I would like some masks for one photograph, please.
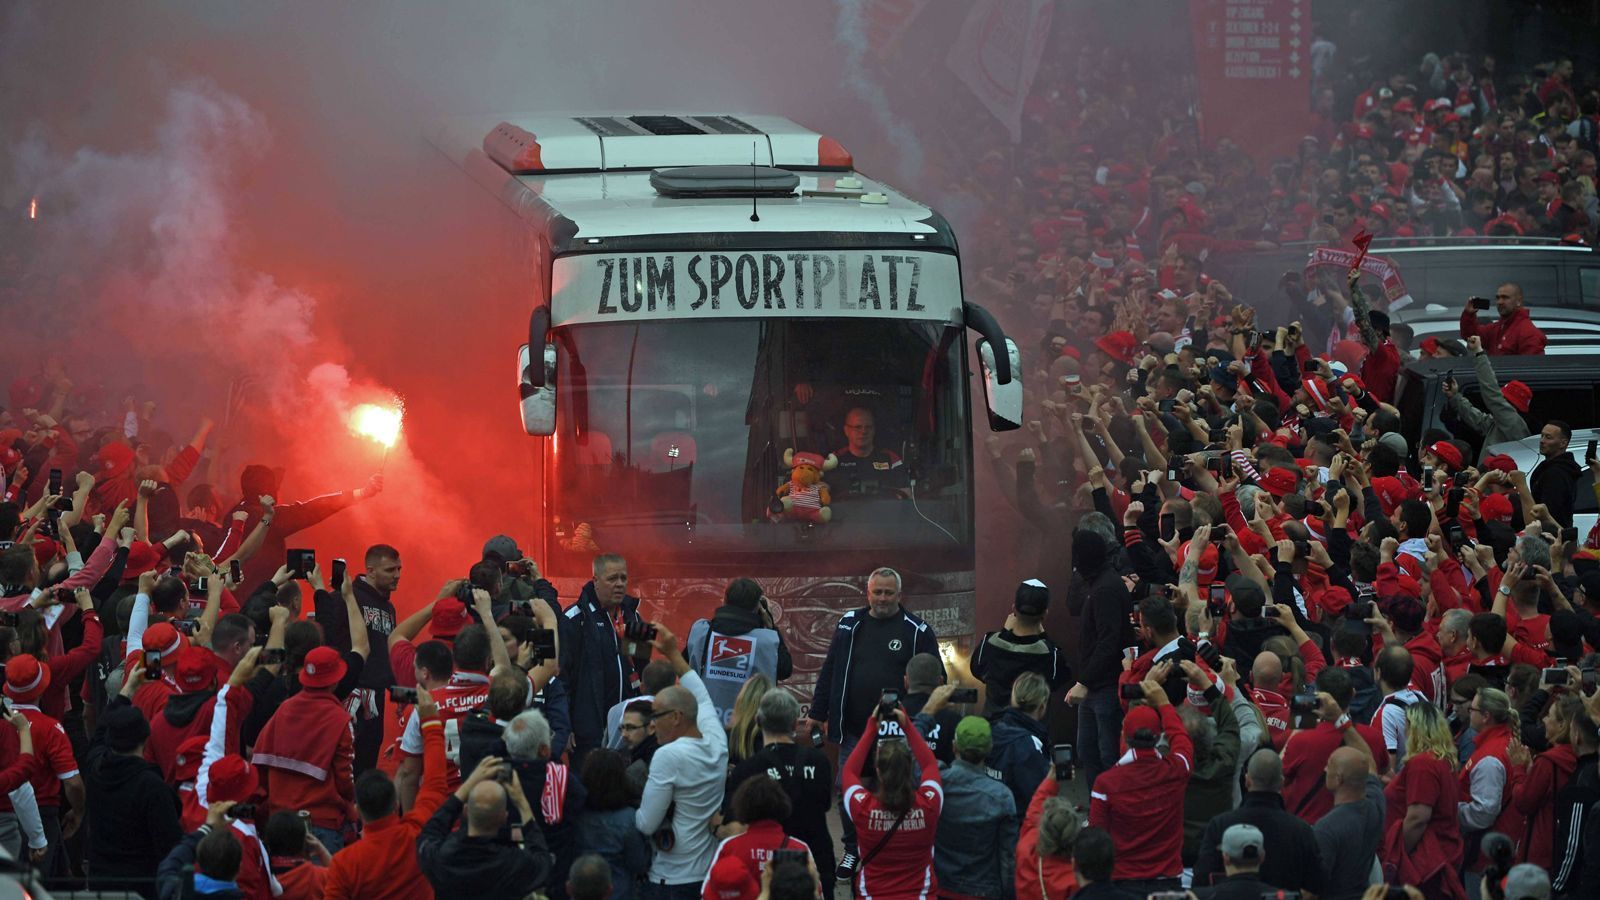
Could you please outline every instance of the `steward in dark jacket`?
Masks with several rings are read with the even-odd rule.
[[[1015,707],[1006,707],[992,723],[993,746],[985,762],[991,776],[1002,782],[1011,792],[1018,809],[1026,810],[1039,784],[1050,771],[1050,741],[1046,725],[1033,715]]]
[[[1548,456],[1535,466],[1529,480],[1530,490],[1535,502],[1544,504],[1552,517],[1563,527],[1573,527],[1573,513],[1578,481],[1584,470],[1568,451],[1558,455]]]

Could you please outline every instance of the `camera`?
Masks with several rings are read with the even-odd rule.
[[[658,629],[654,624],[646,622],[641,619],[637,619],[625,622],[624,629],[624,636],[629,640],[648,643],[655,640],[658,635]]]
[[[225,815],[229,818],[234,820],[255,818],[257,807],[255,803],[237,803],[228,809]]]
[[[314,551],[306,549],[288,549],[286,553],[286,566],[292,577],[299,579],[304,579],[316,565]]]
[[[895,718],[894,714],[900,707],[900,692],[896,689],[884,689],[881,694],[878,709],[878,717],[880,721],[886,721]]]
[[[977,688],[967,687],[958,688],[951,692],[949,702],[959,704],[969,704],[977,702]]]
[[[418,699],[418,690],[414,688],[395,685],[388,688],[388,695],[391,700],[397,703],[410,704],[415,704]]]
[[[1052,760],[1055,770],[1056,781],[1068,781],[1072,780],[1075,763],[1075,753],[1074,746],[1068,743],[1054,745],[1052,749]]]

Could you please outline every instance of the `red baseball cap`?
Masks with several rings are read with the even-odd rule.
[[[1513,516],[1513,507],[1507,496],[1503,494],[1491,494],[1482,498],[1479,504],[1479,515],[1485,522],[1496,522],[1507,523],[1511,521]]]
[[[161,622],[147,628],[142,637],[142,649],[148,652],[160,653],[164,659],[171,659],[182,652],[188,645],[187,638],[168,622]]]
[[[181,692],[190,693],[205,690],[214,686],[216,678],[216,668],[210,657],[210,650],[190,644],[179,653],[175,669],[175,680]]]
[[[1438,441],[1426,448],[1425,452],[1431,453],[1444,463],[1453,471],[1461,469],[1463,461],[1460,451],[1453,445],[1443,441]]]
[[[1152,707],[1142,705],[1130,707],[1124,719],[1122,733],[1125,741],[1132,745],[1141,730],[1149,733],[1148,743],[1143,746],[1153,746],[1163,732],[1160,714]]]
[[[258,777],[255,767],[238,754],[227,754],[213,763],[207,773],[207,797],[211,802],[229,801],[241,803],[257,791]]]
[[[1261,482],[1261,487],[1275,497],[1281,498],[1295,492],[1298,485],[1298,479],[1294,473],[1285,468],[1275,468],[1268,471]]]

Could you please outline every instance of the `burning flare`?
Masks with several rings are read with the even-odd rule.
[[[398,405],[392,406],[381,406],[374,404],[361,404],[353,410],[350,419],[351,430],[355,433],[371,439],[382,445],[386,451],[392,448],[400,435],[404,409]]]

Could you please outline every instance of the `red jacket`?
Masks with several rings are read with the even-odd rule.
[[[937,759],[917,729],[909,729],[906,738],[921,773],[911,806],[890,841],[888,836],[900,816],[880,806],[876,797],[861,785],[861,774],[868,752],[875,742],[860,739],[841,770],[845,814],[849,816],[856,829],[861,854],[874,856],[870,864],[861,867],[854,876],[856,896],[877,896],[885,900],[930,897],[938,893],[933,863],[933,847],[943,799]]]
[[[1475,335],[1480,337],[1486,354],[1491,356],[1506,355],[1540,355],[1544,353],[1547,339],[1544,333],[1534,325],[1526,308],[1519,308],[1509,315],[1489,324],[1480,324],[1475,310],[1470,309],[1463,311],[1460,321],[1460,332],[1463,340]]]
[[[179,747],[189,738],[208,735],[211,729],[217,704],[217,693],[208,691],[188,694],[175,693],[168,696],[165,708],[149,722],[150,734],[146,744],[145,758],[158,766],[167,782],[173,783]],[[228,746],[236,748],[241,723],[249,716],[254,697],[247,690],[235,689],[229,692],[228,713]]]
[[[1314,728],[1291,732],[1283,748],[1284,787],[1282,791],[1285,809],[1313,825],[1333,808],[1333,795],[1326,789],[1325,772],[1328,759],[1343,743],[1342,733],[1333,723],[1319,722]],[[1380,771],[1388,769],[1388,755],[1382,736],[1380,723],[1379,727],[1357,724],[1352,725],[1369,745]]]
[[[1038,827],[1045,801],[1058,794],[1058,784],[1053,777],[1046,777],[1035,792],[1020,830],[1014,876],[1016,900],[1054,900],[1072,895],[1078,886],[1072,860],[1057,857],[1041,858],[1037,848]]]
[[[1183,807],[1181,800],[1192,771],[1193,745],[1174,707],[1163,703],[1158,709],[1170,749],[1164,757],[1155,749],[1129,748],[1117,763],[1098,777],[1091,792],[1089,824],[1108,831],[1117,849],[1112,880],[1137,880],[1178,877],[1182,871]]]
[[[1534,758],[1527,774],[1516,783],[1511,792],[1511,805],[1519,813],[1528,817],[1526,828],[1519,841],[1519,861],[1536,864],[1548,871],[1553,864],[1554,816],[1556,794],[1568,783],[1576,768],[1577,758],[1570,744],[1560,744]]]
[[[413,808],[402,818],[397,813],[365,824],[361,839],[336,853],[326,873],[323,897],[328,900],[433,900],[434,892],[418,866],[415,843],[424,825],[448,796],[445,769],[445,743],[443,723],[436,718],[423,722],[421,729],[424,747],[421,782]]]
[[[263,771],[269,813],[278,810],[308,810],[313,825],[336,830],[352,819],[354,795],[352,719],[344,704],[327,689],[304,688],[279,706],[262,730],[254,747],[253,760]]]
[[[1475,769],[1489,759],[1497,760],[1503,769],[1505,777],[1499,802],[1498,814],[1488,829],[1510,836],[1522,835],[1525,827],[1524,817],[1511,801],[1523,771],[1510,764],[1507,751],[1512,734],[1507,726],[1496,724],[1477,734],[1474,753],[1462,767],[1458,777],[1460,803],[1471,803],[1483,798],[1475,798],[1472,791],[1472,777]],[[1488,865],[1488,860],[1480,855],[1477,861],[1470,866],[1469,870],[1480,871]],[[1482,831],[1474,831],[1464,836],[1468,841],[1476,841],[1481,835]]]
[[[1382,403],[1392,403],[1399,373],[1401,368],[1401,360],[1397,349],[1391,341],[1386,339],[1375,349],[1369,351],[1362,361],[1360,369],[1363,384],[1374,399]]]
[[[34,745],[34,764],[29,771],[29,779],[33,786],[37,805],[41,808],[62,806],[62,782],[79,776],[79,768],[69,739],[58,721],[42,713],[37,707],[30,704],[10,703],[10,710],[23,713],[28,720]],[[0,794],[0,811],[12,813],[13,807],[8,796]]]
[[[1387,873],[1393,872],[1393,880],[1421,887],[1425,896],[1456,900],[1466,900],[1466,893],[1457,872],[1463,855],[1463,846],[1457,818],[1458,785],[1451,764],[1440,757],[1425,753],[1411,757],[1385,789],[1387,803],[1385,834],[1378,853]],[[1404,819],[1409,805],[1429,806],[1433,811],[1418,846],[1407,852],[1403,835]]]
[[[59,720],[65,717],[70,704],[68,694],[71,683],[86,671],[91,663],[97,659],[101,651],[103,638],[103,626],[94,610],[83,612],[83,636],[80,644],[64,654],[50,656],[46,663],[50,671],[50,685],[39,698],[39,707],[48,715]]]
[[[106,477],[100,472],[95,473],[99,479],[90,494],[86,514],[111,513],[120,502],[127,501],[131,508],[137,498],[140,466],[130,464],[124,471],[115,476]],[[200,453],[191,445],[185,445],[165,468],[166,481],[174,490],[192,474],[200,459]]]
[[[282,893],[276,900],[321,900],[324,896],[324,885],[327,874],[327,869],[308,860],[301,858],[270,857],[271,870],[282,888]]]
[[[718,846],[712,862],[712,868],[726,856],[736,857],[743,864],[752,880],[759,884],[766,866],[771,859],[775,850],[802,850],[810,854],[810,848],[805,842],[787,835],[782,824],[774,820],[762,820],[748,824],[746,832],[724,839]],[[710,885],[709,869],[701,887],[703,900],[718,900],[718,891]]]

